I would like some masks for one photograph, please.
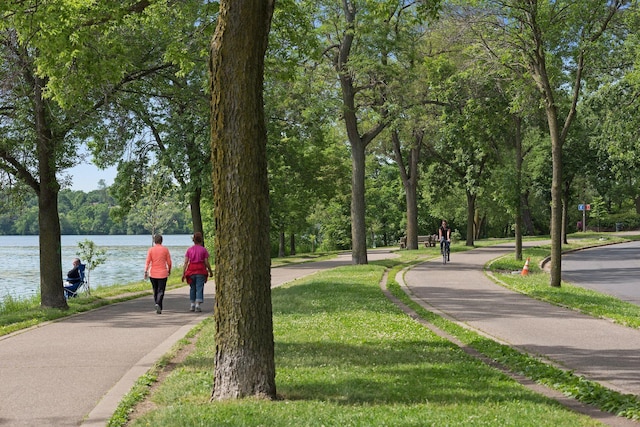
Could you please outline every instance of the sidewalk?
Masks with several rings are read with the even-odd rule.
[[[459,323],[503,343],[552,362],[587,378],[598,382],[611,389],[640,396],[640,330],[619,326],[607,320],[596,319],[543,302],[537,301],[496,284],[486,277],[482,271],[484,264],[490,260],[513,251],[513,245],[499,245],[465,252],[451,254],[451,262],[443,266],[440,259],[425,262],[406,272],[404,280],[415,300],[429,310]]]
[[[125,394],[129,391],[137,379],[145,373],[180,339],[207,316],[212,315],[214,290],[213,281],[205,285],[205,302],[201,313],[189,312],[189,287],[184,287],[166,293],[162,315],[156,315],[152,297],[148,296],[108,306],[5,336],[0,338],[0,426],[104,426]],[[342,255],[333,260],[272,268],[272,285],[276,286],[314,273],[322,269],[351,264],[351,253]],[[368,259],[372,260],[394,256],[389,250],[371,251]]]

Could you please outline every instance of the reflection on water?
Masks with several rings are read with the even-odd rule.
[[[91,287],[108,286],[142,280],[147,250],[151,245],[151,236],[108,236],[62,236],[62,270],[64,276],[72,267],[72,259],[78,256],[78,242],[86,240],[93,241],[97,248],[105,251],[105,262],[89,272]],[[0,236],[0,257],[3,265],[0,271],[0,302],[7,294],[18,298],[34,295],[39,292],[39,247],[38,236]],[[162,242],[170,251],[174,268],[182,268],[185,252],[192,243],[191,235],[165,235]]]

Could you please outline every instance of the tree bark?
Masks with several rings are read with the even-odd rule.
[[[366,230],[365,211],[366,207],[365,200],[365,146],[359,141],[352,141],[352,183],[351,218],[352,224],[351,228],[352,234],[352,263],[356,265],[364,264],[368,264],[366,241]]]
[[[61,253],[61,231],[58,208],[58,201],[59,185],[56,175],[56,147],[57,141],[50,127],[45,102],[42,91],[45,85],[44,81],[38,77],[34,78],[34,102],[35,124],[37,143],[39,186],[36,190],[38,195],[40,279],[41,307],[66,309],[68,308],[63,289],[63,279]]]
[[[523,260],[522,230],[523,228],[523,219],[522,210],[523,212],[522,181],[523,153],[522,146],[522,136],[521,132],[522,126],[522,119],[519,117],[515,117],[515,135],[514,139],[516,167],[516,197],[515,204],[516,208],[515,217],[515,260]]]
[[[216,345],[213,401],[254,396],[274,399],[276,395],[274,350],[270,278],[269,212],[266,151],[266,130],[263,106],[263,81],[264,59],[274,4],[273,0],[222,0],[215,33],[212,40],[210,60],[212,124],[212,151],[216,242],[215,246],[216,264],[215,272],[216,290],[215,314],[216,332]]]
[[[282,258],[283,257],[285,256],[285,235],[284,231],[281,230],[279,233],[279,247],[278,256]]]
[[[467,227],[466,246],[474,246],[474,226],[475,210],[475,206],[476,196],[466,190],[467,202]]]
[[[401,150],[401,142],[397,131],[392,131],[392,139],[395,159],[399,169],[402,183],[405,191],[407,224],[406,235],[407,239],[406,244],[407,249],[418,250],[418,219],[417,196],[418,170],[418,164],[422,145],[423,133],[419,132],[414,133],[415,140],[409,152],[408,166],[405,165]]]
[[[202,215],[201,212],[201,196],[202,190],[199,186],[190,193],[190,209],[192,221],[193,232],[200,232],[204,235]]]

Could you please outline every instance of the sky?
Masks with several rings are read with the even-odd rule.
[[[65,170],[65,172],[72,176],[73,182],[71,190],[89,192],[98,189],[98,184],[99,180],[104,179],[106,187],[112,185],[118,169],[115,166],[104,170],[101,170],[92,164],[81,164],[72,168]]]

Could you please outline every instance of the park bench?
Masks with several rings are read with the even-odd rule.
[[[418,245],[424,244],[425,247],[433,247],[435,246],[437,241],[438,241],[438,236],[434,234],[435,235],[419,235],[418,238]],[[407,240],[406,236],[403,236],[400,240],[400,247],[401,249],[405,249],[407,245]]]
[[[438,239],[438,236],[434,234],[435,235],[430,235],[418,236],[418,245],[422,244],[426,247],[435,247],[436,243]]]

